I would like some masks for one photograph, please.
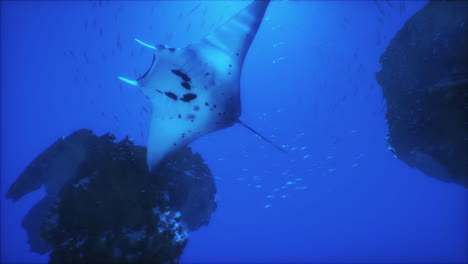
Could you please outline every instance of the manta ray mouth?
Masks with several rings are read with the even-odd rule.
[[[135,80],[138,81],[139,81],[146,77],[151,71],[155,65],[156,63],[156,55],[153,55],[152,61],[150,66],[146,72],[140,77]]]

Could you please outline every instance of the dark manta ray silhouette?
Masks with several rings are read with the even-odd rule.
[[[199,137],[215,131],[229,127],[236,123],[240,123],[272,144],[274,144],[238,119],[241,113],[240,92],[240,79],[243,63],[251,43],[263,19],[269,0],[256,0],[249,5],[213,32],[198,42],[189,45],[183,48],[170,48],[164,45],[152,46],[135,39],[142,44],[155,50],[152,64],[147,72],[135,81],[119,77],[123,81],[139,87],[143,93],[152,102],[152,114],[149,137],[147,158],[148,168],[153,171],[164,159],[190,143]]]

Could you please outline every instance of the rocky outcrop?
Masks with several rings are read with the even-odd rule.
[[[431,1],[405,23],[404,27],[397,33],[380,59],[382,70],[376,74],[377,80],[381,86],[387,103],[386,117],[389,129],[389,142],[396,156],[410,166],[417,168],[427,175],[446,182],[453,182],[468,187],[467,160],[467,140],[468,50],[468,1]]]
[[[98,137],[89,130],[82,129],[65,138],[61,138],[34,160],[19,177],[9,190],[7,197],[15,200],[44,184],[55,188],[47,188],[47,196],[32,209],[24,219],[23,224],[28,233],[31,250],[42,254],[52,250],[49,263],[92,263],[96,262],[129,263],[177,263],[188,239],[188,232],[208,223],[212,212],[216,209],[215,196],[216,191],[212,174],[199,154],[195,154],[188,148],[183,149],[156,174],[149,174],[146,164],[146,148],[134,145],[128,138],[114,143],[115,138],[109,134]]]

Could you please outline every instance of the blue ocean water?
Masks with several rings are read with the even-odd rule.
[[[374,73],[380,70],[379,58],[392,38],[408,19],[425,5],[426,1],[290,1],[271,2],[245,61],[241,79],[242,120],[288,151],[283,154],[239,124],[197,139],[191,146],[202,155],[216,178],[218,207],[209,224],[192,233],[181,259],[181,263],[289,263],[293,262],[374,263],[416,263],[467,262],[467,190],[460,186],[441,182],[425,175],[394,157],[385,138],[388,130],[384,116],[386,106]],[[58,138],[81,128],[89,128],[99,135],[112,131],[120,140],[128,135],[139,145],[145,145],[148,135],[149,114],[141,109],[151,105],[138,89],[120,82],[116,76],[139,77],[151,64],[151,51],[135,42],[134,37],[152,44],[162,43],[172,47],[182,47],[203,37],[247,5],[248,1],[145,1],[137,2],[115,1],[29,2],[1,1],[1,263],[43,263],[49,257],[30,253],[25,231],[21,227],[21,220],[28,211],[46,192],[42,189],[15,203],[4,199],[7,189],[30,161]]]

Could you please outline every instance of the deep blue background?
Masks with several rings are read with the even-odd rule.
[[[392,155],[386,142],[385,104],[374,74],[381,68],[377,60],[392,38],[409,17],[425,5],[425,1],[395,2],[353,1],[278,1],[271,4],[245,62],[242,79],[242,120],[280,145],[287,145],[288,153],[281,153],[239,125],[206,136],[193,143],[192,147],[202,154],[216,177],[218,205],[209,225],[192,234],[182,258],[183,263],[232,261],[237,262],[311,261],[352,262],[467,262],[467,191],[459,186],[434,180],[407,166]],[[58,138],[80,128],[91,128],[99,135],[111,131],[120,139],[129,134],[138,144],[145,144],[148,131],[148,115],[141,108],[151,106],[137,88],[118,82],[117,75],[135,78],[145,72],[151,61],[151,51],[132,40],[138,38],[148,43],[182,47],[201,38],[249,3],[248,2],[148,1],[135,3],[125,2],[9,2],[1,1],[1,237],[2,263],[46,261],[48,257],[29,253],[25,232],[21,227],[21,219],[44,192],[43,188],[14,204],[4,198],[7,189],[30,161]],[[285,58],[278,63],[271,63],[279,58]]]

